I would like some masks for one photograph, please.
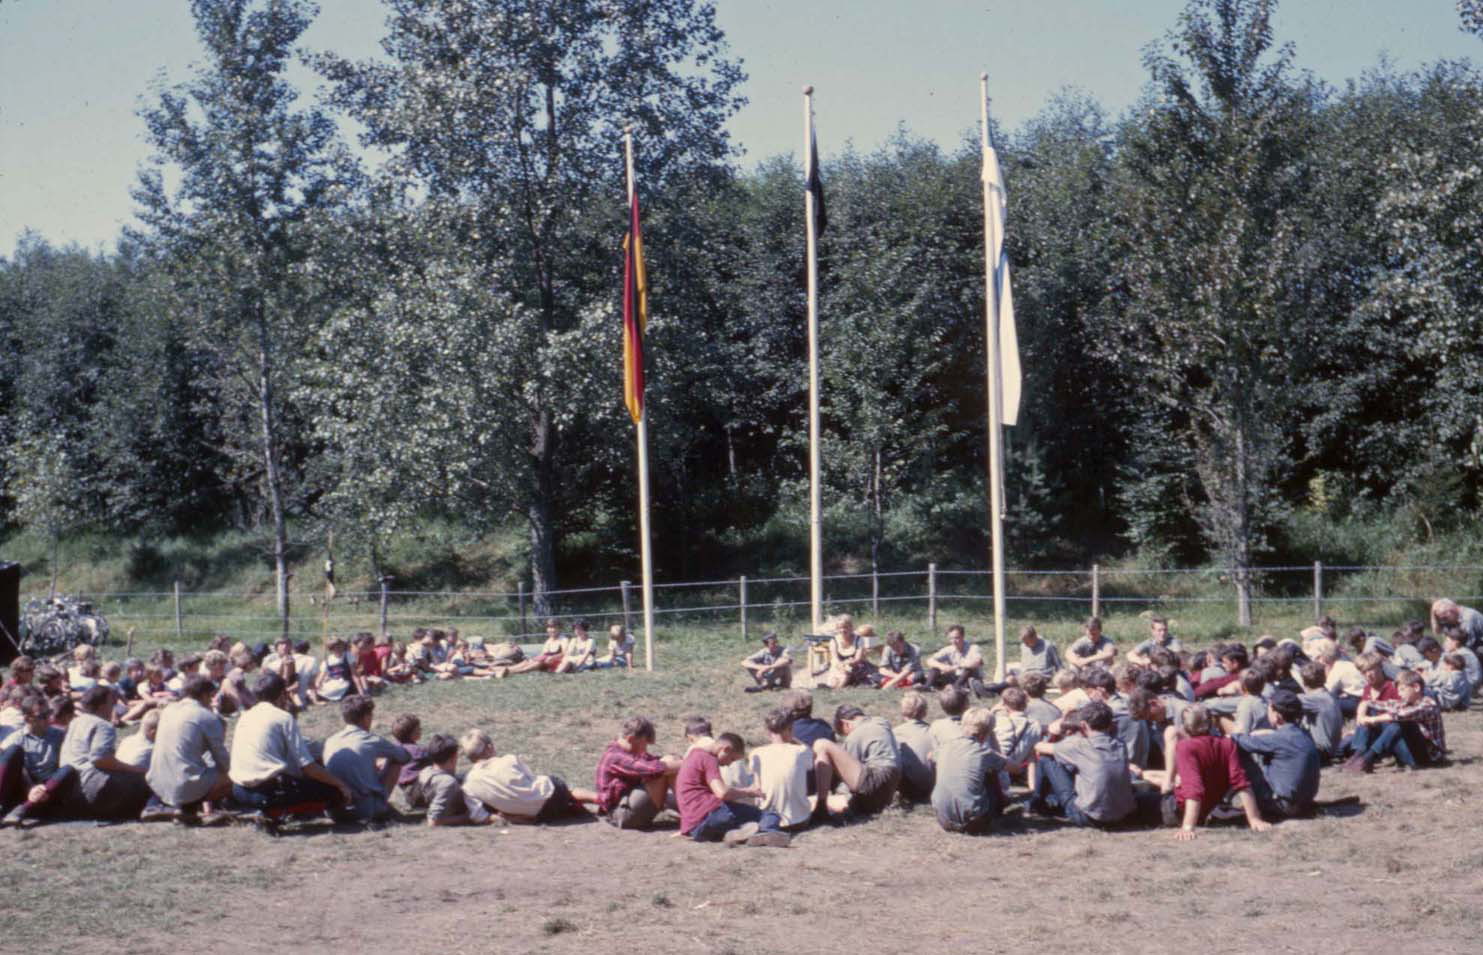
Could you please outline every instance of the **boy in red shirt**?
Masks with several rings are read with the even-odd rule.
[[[656,734],[652,723],[646,717],[632,716],[624,720],[618,738],[605,749],[596,769],[595,789],[598,795],[599,810],[611,824],[621,829],[649,829],[655,818],[670,802],[670,788],[681,763],[675,756],[650,754],[648,747],[654,743]]]
[[[693,716],[687,723],[686,734],[691,745],[676,776],[675,796],[680,818],[680,833],[700,842],[720,840],[731,846],[743,843],[752,846],[787,846],[791,838],[780,830],[781,819],[776,813],[763,811],[741,800],[762,797],[760,787],[727,787],[719,769],[745,756],[745,745],[737,734],[726,733],[712,740],[709,720]]]
[[[1183,734],[1176,744],[1173,772],[1168,774],[1145,774],[1145,778],[1161,782],[1164,795],[1164,821],[1166,825],[1181,824],[1175,838],[1184,842],[1196,838],[1198,828],[1231,791],[1236,793],[1249,826],[1254,831],[1266,831],[1272,827],[1261,818],[1259,809],[1240,761],[1237,748],[1229,738],[1210,736],[1211,718],[1205,706],[1195,705],[1185,709],[1181,716]]]

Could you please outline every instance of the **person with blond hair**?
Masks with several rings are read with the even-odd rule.
[[[569,818],[587,818],[591,815],[587,806],[597,807],[598,797],[596,791],[570,788],[561,777],[553,775],[536,775],[517,754],[498,754],[491,736],[477,728],[471,728],[463,733],[459,741],[460,751],[470,767],[463,784],[465,794],[477,800],[512,823],[547,823]]]
[[[1476,652],[1483,651],[1483,613],[1473,608],[1462,606],[1449,598],[1440,598],[1432,604],[1430,615],[1432,632],[1439,634],[1450,628],[1454,628],[1462,632],[1466,646]]]
[[[853,619],[850,615],[844,614],[835,619],[835,631],[828,644],[829,652],[829,667],[824,678],[825,685],[834,690],[855,686],[873,685],[878,678],[877,668],[866,659],[866,644],[855,631]]]
[[[944,831],[973,835],[988,834],[995,817],[1002,811],[1004,798],[1000,788],[1000,774],[1006,763],[990,744],[993,716],[987,708],[975,707],[964,712],[961,721],[962,735],[947,740],[936,752],[936,776],[930,799],[939,825]]]

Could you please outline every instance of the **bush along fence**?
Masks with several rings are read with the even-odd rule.
[[[631,630],[641,618],[640,589],[632,583],[551,591],[544,595],[548,613],[538,617],[534,597],[521,586],[512,592],[394,590],[387,580],[375,591],[341,591],[331,600],[314,590],[293,592],[286,621],[278,613],[270,586],[260,593],[192,592],[178,585],[168,592],[78,594],[109,620],[112,643],[148,646],[185,645],[222,632],[255,644],[284,634],[311,640],[329,632],[371,631],[405,636],[418,626],[457,628],[461,633],[525,641],[540,636],[546,615],[567,623],[584,616],[595,629],[621,622]],[[1443,595],[1466,603],[1483,600],[1483,565],[1337,566],[1311,565],[1251,568],[1253,625],[1264,619],[1333,616],[1355,622],[1425,615],[1429,601]],[[1243,626],[1230,571],[1208,568],[1107,568],[1096,565],[1080,570],[1013,570],[1006,575],[1006,600],[1010,617],[1040,621],[1073,621],[1092,615],[1200,613],[1207,618],[1229,610],[1231,622]],[[903,629],[937,632],[948,614],[981,617],[989,613],[990,585],[987,570],[942,569],[934,563],[919,569],[826,576],[825,611],[886,620]],[[744,640],[774,628],[789,636],[808,630],[809,578],[800,576],[740,577],[728,579],[655,584],[657,631],[680,625],[735,626]],[[32,593],[22,599],[44,599],[45,593]]]

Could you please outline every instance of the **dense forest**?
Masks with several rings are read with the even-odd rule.
[[[371,576],[387,569],[396,540],[431,525],[477,537],[518,527],[534,591],[632,575],[636,562],[634,433],[622,403],[620,276],[625,215],[621,128],[634,124],[652,312],[646,347],[657,574],[662,580],[803,566],[807,493],[803,181],[796,156],[742,166],[723,129],[745,94],[745,76],[706,4],[697,0],[389,0],[384,61],[358,62],[296,46],[315,9],[301,0],[194,0],[203,56],[198,72],[156,92],[140,118],[156,156],[134,188],[139,220],[104,254],[23,236],[0,277],[0,527],[53,540],[93,528],[135,539],[250,530],[279,572],[333,529],[339,553]],[[1009,195],[1008,244],[1025,377],[1021,422],[1007,433],[1007,555],[1013,567],[1112,557],[1231,566],[1313,556],[1359,525],[1397,546],[1476,527],[1483,472],[1483,77],[1471,62],[1438,62],[1411,73],[1381,63],[1339,89],[1316,80],[1270,27],[1271,1],[1194,0],[1164,38],[1149,38],[1144,98],[1118,117],[1081,92],[1063,92],[1018,129],[995,129]],[[977,139],[946,149],[903,132],[873,152],[846,152],[822,166],[829,224],[819,246],[826,557],[833,567],[945,560],[981,567],[986,559],[982,200]],[[283,71],[303,56],[327,83],[322,101],[302,102]],[[1478,4],[1462,0],[1459,27],[1483,36]]]

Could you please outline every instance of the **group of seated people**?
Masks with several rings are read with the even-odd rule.
[[[305,705],[297,649],[285,640],[256,667],[254,651],[207,651],[195,669],[167,674],[168,653],[141,667],[94,669],[84,651],[65,672],[18,657],[0,693],[0,811],[5,825],[28,826],[45,819],[174,819],[191,824],[227,821],[227,809],[257,820],[281,812],[328,812],[343,823],[376,824],[398,817],[389,800],[396,791],[433,826],[553,820],[598,814],[620,829],[647,829],[666,808],[679,814],[679,833],[701,841],[783,847],[805,826],[879,812],[897,800],[930,802],[942,829],[985,834],[1018,791],[1025,810],[1082,826],[1169,825],[1187,840],[1210,818],[1241,817],[1254,829],[1314,813],[1321,765],[1341,761],[1345,771],[1368,772],[1388,757],[1403,771],[1445,762],[1443,709],[1466,709],[1478,684],[1478,658],[1470,636],[1441,608],[1439,642],[1419,620],[1382,639],[1323,620],[1294,639],[1221,644],[1209,651],[1187,652],[1159,617],[1125,661],[1094,618],[1065,653],[1070,666],[1029,626],[1021,633],[1022,657],[1003,682],[989,684],[945,660],[935,680],[915,650],[894,633],[871,685],[904,687],[897,725],[847,702],[826,722],[814,717],[812,693],[794,688],[762,719],[767,743],[750,750],[739,732],[715,733],[708,718],[689,718],[679,754],[655,753],[656,729],[646,717],[630,716],[598,759],[593,790],[577,789],[506,754],[481,730],[423,740],[417,716],[398,716],[389,739],[371,732],[375,701],[347,641],[332,639],[309,692],[320,701],[337,696],[344,727],[319,745],[303,738],[295,714]],[[948,648],[966,660],[963,629],[953,627]],[[139,730],[120,741],[117,726],[138,718]],[[942,717],[927,723],[932,685]],[[974,696],[998,697],[993,706],[969,705]],[[236,716],[231,746],[227,747],[227,716]],[[775,636],[764,647],[779,660]]]

